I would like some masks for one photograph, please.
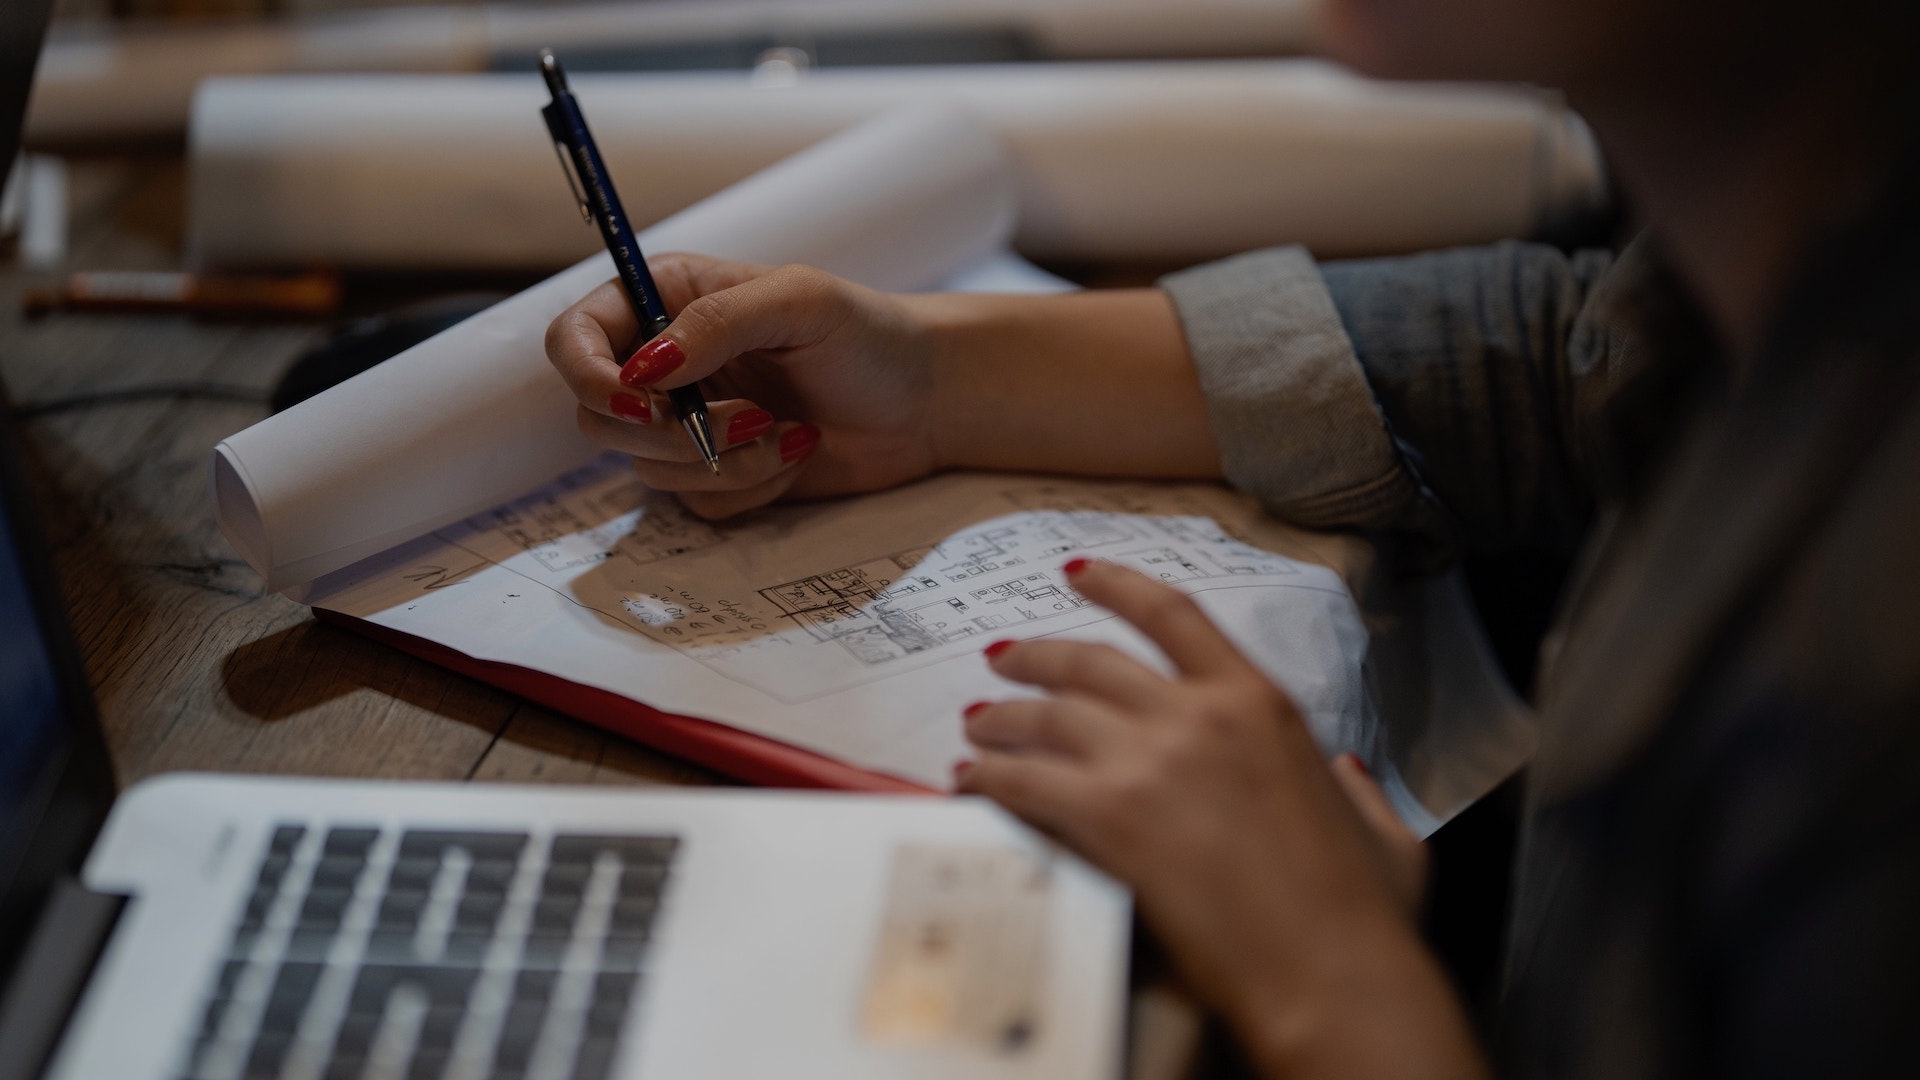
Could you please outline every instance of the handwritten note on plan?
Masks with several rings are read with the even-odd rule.
[[[1347,556],[1339,541],[1293,532],[1263,517],[1253,503],[1216,486],[1089,482],[1001,475],[952,474],[860,499],[773,508],[734,522],[707,523],[639,484],[621,458],[609,455],[527,496],[316,582],[308,602],[448,646],[477,658],[529,667],[630,697],[665,711],[711,719],[935,787],[948,787],[952,762],[966,755],[957,713],[970,700],[1025,692],[988,672],[979,651],[990,640],[1060,635],[1110,642],[1165,666],[1143,638],[1072,591],[1058,568],[1071,557],[1086,554],[1128,565],[1191,592],[1236,641],[1297,698],[1327,748],[1365,747],[1375,720],[1364,689],[1365,629],[1339,574],[1328,568]]]

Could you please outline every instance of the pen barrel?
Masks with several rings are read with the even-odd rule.
[[[575,97],[570,92],[554,99],[555,112],[549,125],[566,133],[562,141],[572,159],[595,223],[599,228],[631,304],[643,324],[669,319],[642,252]]]

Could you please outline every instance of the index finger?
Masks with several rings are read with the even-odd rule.
[[[1182,673],[1196,676],[1242,674],[1255,669],[1189,595],[1123,566],[1096,559],[1073,559],[1063,569],[1071,586],[1091,601],[1114,612],[1154,642]]]
[[[602,415],[613,415],[608,403],[614,394],[627,392],[619,381],[620,361],[615,357],[626,355],[641,329],[620,282],[611,280],[600,285],[560,315],[549,325],[544,348],[550,361],[579,402]]]

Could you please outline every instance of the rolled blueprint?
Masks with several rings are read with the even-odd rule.
[[[901,56],[900,62],[992,51],[995,58],[1044,59],[1283,55],[1304,49],[1308,25],[1307,0],[878,0],[630,0],[587,4],[505,3],[414,6],[253,20],[137,23],[66,23],[56,28],[40,60],[27,122],[28,142],[88,143],[137,137],[176,138],[186,127],[194,87],[208,76],[341,72],[473,72],[530,65],[539,48],[552,47],[564,57],[626,52],[719,66],[745,63],[769,47],[799,48],[829,65],[857,57]]]
[[[806,145],[903,102],[957,102],[1000,136],[1016,178],[1020,208],[1016,246],[1027,256],[1053,259],[1191,261],[1296,241],[1325,256],[1380,253],[1528,235],[1543,221],[1590,208],[1605,196],[1597,152],[1581,121],[1548,96],[1504,88],[1390,85],[1363,80],[1316,60],[821,70],[773,87],[736,75],[579,76],[574,85],[635,220],[657,220]],[[400,77],[350,76],[209,80],[196,99],[190,142],[189,239],[199,260],[213,265],[333,264],[373,267],[560,266],[590,251],[594,238],[569,224],[572,209],[555,185],[538,109],[545,99],[534,75]]]
[[[505,501],[589,460],[599,451],[576,431],[574,398],[544,359],[543,335],[551,319],[614,272],[603,252],[344,383],[234,435],[215,448],[212,461],[213,490],[223,534],[274,590],[284,590]],[[991,133],[952,110],[908,108],[824,141],[641,233],[648,251],[687,250],[768,263],[804,261],[873,286],[905,291],[930,285],[1004,247],[1011,230],[1014,198],[1005,162]],[[551,186],[566,191],[550,152]],[[559,227],[584,230],[577,217]]]

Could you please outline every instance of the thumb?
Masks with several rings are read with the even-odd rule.
[[[622,368],[620,380],[629,387],[667,390],[705,378],[741,355],[759,350],[798,348],[820,343],[844,318],[850,306],[846,284],[824,272],[805,266],[788,266],[688,302],[664,333],[641,346]]]

